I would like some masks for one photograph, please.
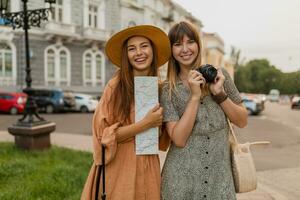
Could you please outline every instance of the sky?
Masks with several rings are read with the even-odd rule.
[[[216,32],[224,40],[226,55],[230,55],[230,47],[233,46],[241,50],[241,56],[247,60],[265,58],[269,60],[271,64],[275,66],[283,72],[292,72],[300,69],[300,0],[172,0],[180,5],[200,20],[204,26],[202,31],[209,32]]]

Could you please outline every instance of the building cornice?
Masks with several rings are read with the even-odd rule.
[[[122,6],[134,9],[141,11],[144,10],[144,7],[140,5],[136,2],[135,2],[128,0],[121,0],[121,6]]]

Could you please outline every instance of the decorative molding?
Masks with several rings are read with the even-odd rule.
[[[71,24],[65,24],[59,23],[52,21],[51,21],[45,25],[45,38],[48,40],[50,40],[57,36],[60,36],[68,38],[72,41],[76,39],[80,38],[80,35],[76,33],[76,29],[75,25]]]
[[[13,34],[12,28],[5,26],[0,25],[0,41],[7,41],[11,42],[12,41],[14,37],[14,32]]]
[[[83,40],[100,41],[106,41],[110,36],[110,32],[103,29],[97,29],[89,27],[87,27],[83,29],[83,34],[82,38]]]

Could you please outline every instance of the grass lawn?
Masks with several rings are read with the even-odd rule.
[[[15,147],[13,143],[0,143],[0,199],[3,200],[79,200],[86,179],[92,163],[92,154],[88,152],[77,151],[53,146],[49,150],[41,151],[24,151]]]

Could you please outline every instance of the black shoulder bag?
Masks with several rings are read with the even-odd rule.
[[[106,199],[105,186],[105,148],[103,144],[102,147],[102,165],[98,166],[99,168],[99,172],[97,173],[96,182],[96,189],[95,200],[98,200],[99,189],[100,179],[101,173],[102,175],[102,190],[103,188],[102,192],[101,199],[104,200]]]

